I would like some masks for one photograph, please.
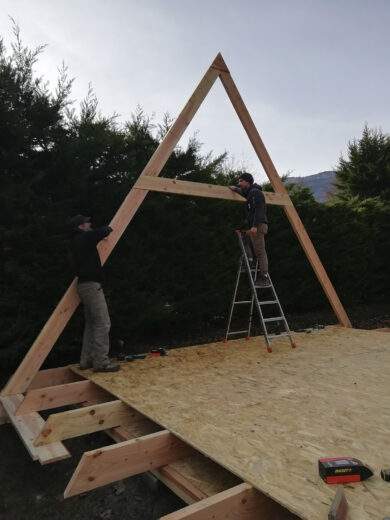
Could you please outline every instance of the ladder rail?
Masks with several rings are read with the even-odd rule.
[[[233,313],[237,295],[240,279],[242,268],[243,260],[241,256],[239,263],[239,266],[237,274],[235,287],[232,301],[230,309],[229,316],[225,338],[225,342],[228,338],[228,337],[230,330]]]
[[[255,267],[251,266],[248,256],[248,253],[252,260],[256,258],[249,238],[241,231],[236,230],[236,233],[238,237],[241,254],[232,301],[230,309],[225,339],[226,342],[230,336],[241,334],[246,334],[249,339],[252,330],[254,310],[256,308],[259,315],[261,326],[263,330],[267,351],[272,353],[271,343],[271,339],[283,336],[288,336],[292,347],[295,348],[295,343],[281,304],[270,276],[267,273],[267,280],[268,284],[264,286],[256,284],[259,272],[259,263],[257,258],[256,260]],[[233,316],[236,305],[250,304],[247,330],[233,331],[230,330]],[[237,298],[242,273],[246,273],[248,279],[251,292],[251,299],[239,300]],[[261,306],[271,304],[277,306],[279,313],[277,316],[264,318],[263,311]],[[268,333],[266,322],[279,322],[283,324],[284,328],[284,332],[274,333]],[[259,300],[257,290],[271,290],[273,298],[262,301]]]
[[[258,262],[256,263],[255,278],[251,275],[251,266],[250,266],[246,248],[244,244],[242,233],[238,231],[237,233],[239,238],[239,241],[242,252],[242,257],[247,270],[247,273],[252,292],[252,297],[259,313],[261,324],[263,329],[268,351],[270,351],[271,347],[270,342],[268,338],[268,333],[264,321],[262,310],[258,300],[256,291],[255,282],[257,280],[258,268]]]

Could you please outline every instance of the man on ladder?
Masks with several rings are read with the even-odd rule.
[[[230,189],[240,194],[246,198],[246,202],[247,219],[249,230],[246,232],[250,239],[256,257],[258,261],[258,277],[256,285],[266,287],[269,285],[268,270],[268,261],[265,244],[265,236],[268,231],[268,223],[267,219],[265,198],[260,186],[254,183],[253,176],[249,173],[244,172],[239,177],[238,181],[239,187],[231,186]]]
[[[253,176],[248,173],[242,173],[239,178],[239,188],[231,186],[232,190],[239,193],[247,199],[247,215],[249,230],[245,232],[236,230],[242,255],[240,260],[232,302],[230,310],[225,339],[226,342],[230,337],[244,334],[249,338],[251,333],[253,313],[255,309],[259,316],[264,335],[267,351],[272,353],[271,340],[276,337],[288,336],[291,346],[295,348],[295,343],[274,286],[268,271],[268,261],[265,246],[265,235],[268,231],[265,198],[260,187],[254,184]],[[236,307],[245,304],[250,305],[249,313],[248,328],[244,330],[232,331],[231,327],[233,315]],[[241,275],[246,272],[248,277],[251,293],[250,299],[243,299],[238,296]],[[270,322],[274,324],[279,323],[283,330],[276,333],[270,333],[267,326]],[[263,311],[264,306],[270,307],[272,316],[265,317]],[[271,295],[265,298],[263,294],[267,292]]]

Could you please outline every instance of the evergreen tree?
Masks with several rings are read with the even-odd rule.
[[[338,189],[336,197],[345,200],[355,197],[362,199],[373,197],[380,197],[386,200],[390,200],[390,135],[384,134],[381,130],[371,129],[366,125],[363,130],[362,139],[351,141],[348,146],[348,157],[345,159],[341,156],[336,172],[336,185]]]

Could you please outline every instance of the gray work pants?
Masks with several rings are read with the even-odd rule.
[[[78,294],[84,307],[85,325],[84,329],[82,350],[81,351],[80,364],[84,366],[92,366],[95,368],[101,368],[109,363],[108,353],[109,351],[109,333],[111,324],[106,301],[103,290],[100,283],[94,282],[83,282],[77,285]]]
[[[259,271],[263,275],[268,273],[268,259],[266,250],[265,245],[265,236],[268,231],[268,224],[262,223],[257,226],[257,231],[256,235],[250,234],[250,237],[254,251],[258,261]]]

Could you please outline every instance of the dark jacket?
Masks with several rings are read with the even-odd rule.
[[[96,229],[87,231],[77,230],[72,235],[70,246],[71,265],[73,270],[73,274],[78,277],[78,283],[93,281],[103,283],[103,271],[98,251],[96,246],[100,241],[111,233],[112,229],[109,227],[102,227]]]
[[[247,199],[246,205],[247,221],[249,228],[253,227],[257,227],[260,223],[268,223],[267,217],[265,197],[260,186],[254,183],[247,191],[237,188],[235,190]]]

